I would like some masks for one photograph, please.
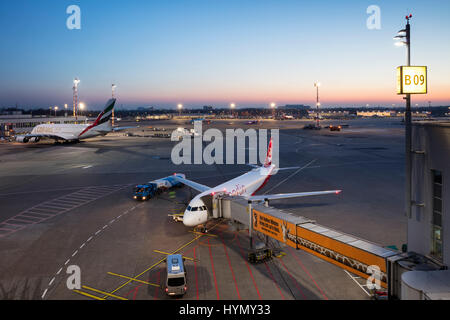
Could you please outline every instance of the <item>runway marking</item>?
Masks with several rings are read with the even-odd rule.
[[[79,248],[79,250],[77,250],[72,254],[72,258],[73,257],[90,241],[103,230],[99,229],[95,234],[90,236]],[[80,290],[71,290],[79,294],[83,295],[99,300],[105,300],[104,298],[100,298],[98,297],[82,291]],[[44,299],[46,293],[47,293],[53,282],[53,281],[51,281],[48,286],[45,290],[43,296],[42,294],[42,299]],[[58,271],[53,279],[53,280],[57,277],[56,276],[60,274],[63,269],[63,267],[61,267]],[[126,210],[129,212],[138,207],[142,206],[144,204],[140,204],[140,205],[132,207],[133,208]],[[68,258],[64,265],[66,266],[70,261]],[[117,219],[113,219],[114,221]]]
[[[82,288],[98,293],[103,294],[107,296],[108,296],[121,300],[129,300],[123,297],[108,293],[94,288],[83,285]]]
[[[283,261],[280,258],[279,262],[280,261],[290,278],[293,280],[294,284],[299,291],[301,295],[303,300],[306,300],[306,297],[301,289],[297,280],[292,275],[287,268]]]
[[[92,295],[88,293],[84,292],[80,290],[75,289],[73,290],[72,291],[85,296],[98,300],[106,300],[97,296]]]
[[[146,284],[151,286],[160,287],[160,285],[159,285],[145,281],[130,277],[115,273],[111,272],[106,273],[108,274],[122,278],[130,280],[141,283]]]
[[[199,299],[199,295],[198,282],[197,269],[196,260],[194,260],[194,271],[195,275],[196,291],[196,297],[198,301]],[[194,247],[193,251],[194,259],[196,259],[196,247]]]
[[[170,255],[170,253],[158,250],[153,250],[154,252],[166,255]],[[188,260],[194,261],[194,259],[189,257],[187,257],[183,255],[183,259],[184,258]]]
[[[319,291],[325,299],[326,300],[328,300],[328,298],[322,290],[318,285],[312,276],[308,271],[301,261],[299,257],[297,255],[292,248],[288,247],[291,251],[295,259],[301,267],[313,282]]]
[[[215,271],[213,259],[212,254],[210,243],[209,238],[207,241],[208,243],[210,259],[212,268],[213,275],[215,287],[216,290],[217,300],[220,300],[219,294],[217,281]]]
[[[189,231],[189,232],[194,234],[206,236],[213,237],[217,237],[217,235],[204,233],[192,231]]]
[[[231,271],[232,276],[235,286],[239,300],[241,300],[240,292],[239,291],[235,276],[231,263],[227,250],[225,243],[222,238],[222,242],[226,256],[228,263],[229,267]]]
[[[254,278],[251,270],[248,264],[247,259],[243,253],[243,251],[240,245],[239,237],[236,237],[237,242],[240,252],[243,257],[249,273],[251,277],[253,283],[258,295],[260,301],[261,300],[262,300],[260,293]]]
[[[359,277],[355,277],[350,274],[347,270],[344,270],[344,272],[359,286],[370,298],[371,296],[371,295],[356,279],[360,278]]]
[[[280,288],[271,271],[267,263],[268,262],[264,262],[264,264],[271,278],[279,292],[283,300],[285,300],[285,298]]]
[[[0,238],[4,237],[33,225],[46,221],[61,214],[65,213],[118,191],[130,186],[130,184],[124,185],[116,185],[104,187],[100,186],[88,187],[82,188],[76,191],[54,199],[43,202],[25,210],[10,218],[0,223],[0,229],[4,230],[2,227],[12,223],[14,225],[14,221],[21,222],[20,224],[16,224],[18,228],[10,231],[0,233]]]
[[[166,259],[164,258],[155,263],[133,278],[137,279],[147,272],[151,270],[160,264]],[[203,236],[204,235],[198,235],[193,239],[183,245],[170,254],[174,254],[180,251],[197,240]],[[115,293],[126,285],[132,282],[132,280],[129,280],[123,284],[112,291],[109,293]],[[223,221],[219,221],[219,222],[209,229],[212,230]],[[106,295],[104,298],[106,299]]]

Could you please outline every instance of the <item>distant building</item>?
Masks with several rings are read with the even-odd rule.
[[[214,106],[203,106],[203,111],[206,112],[212,112],[214,108],[212,107]]]
[[[301,104],[295,105],[293,104],[291,105],[280,106],[276,109],[282,109],[280,110],[287,109],[304,110],[309,110],[310,108],[310,106],[305,105]]]

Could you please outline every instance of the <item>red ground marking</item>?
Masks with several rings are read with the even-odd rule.
[[[308,271],[301,261],[299,257],[297,256],[295,251],[291,248],[289,246],[289,248],[294,256],[298,263],[301,267],[307,274],[313,282],[317,288],[324,298],[326,300],[328,300],[327,296],[325,294],[322,290],[318,285],[312,276]]]
[[[160,292],[159,288],[160,289],[159,287],[155,287],[154,298],[154,300],[158,299],[158,293]],[[157,274],[157,280],[156,284],[160,284],[160,278],[161,270],[159,270]]]
[[[193,248],[194,262],[194,269],[195,275],[196,291],[196,296],[197,300],[199,300],[199,296],[198,283],[197,271],[196,258],[196,247]]]
[[[217,296],[217,300],[220,300],[219,295],[218,287],[217,282],[214,266],[212,255],[212,253],[209,239],[207,240],[208,244],[210,257],[212,268],[214,280],[216,291]]]
[[[143,284],[139,284],[135,289],[133,297],[133,300],[137,299],[136,298],[137,293],[139,289],[142,285]]]
[[[233,279],[239,300],[241,300],[241,297],[239,292],[237,283],[236,281],[234,272],[232,267],[231,264],[228,253],[227,254],[227,249],[225,244],[223,240],[222,241],[224,249],[228,262],[229,267],[231,271]]]
[[[268,271],[271,278],[275,284],[283,300],[285,300],[285,298],[283,294],[278,285],[278,284],[274,278],[272,273],[269,268],[266,262],[263,263],[265,264],[267,271]]]
[[[297,281],[291,274],[288,270],[287,268],[281,259],[279,260],[288,274],[294,282],[295,285],[299,291],[301,295],[304,300],[306,299],[306,297],[303,292],[299,286],[298,282]]]
[[[256,290],[260,301],[262,299],[258,288],[256,284],[255,280],[253,276],[250,268],[248,264],[247,259],[243,253],[242,249],[240,245],[239,237],[236,237],[237,243],[239,247],[241,254],[243,257],[248,270],[251,277]]]

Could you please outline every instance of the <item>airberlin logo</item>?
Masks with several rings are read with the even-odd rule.
[[[203,132],[201,120],[194,123],[194,129],[190,131],[182,128],[177,129],[172,132],[171,137],[171,141],[180,141],[173,148],[171,154],[171,159],[173,163],[177,165],[184,164],[249,164],[253,165],[264,164],[267,154],[269,138],[267,129],[262,129],[256,130],[252,128],[244,131],[243,129],[225,129],[225,136],[219,129],[211,128]],[[270,129],[270,136],[272,140],[271,160],[274,165],[279,166],[279,129]]]

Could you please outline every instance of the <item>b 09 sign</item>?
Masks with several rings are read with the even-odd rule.
[[[427,94],[427,66],[401,66],[397,68],[397,94]]]

